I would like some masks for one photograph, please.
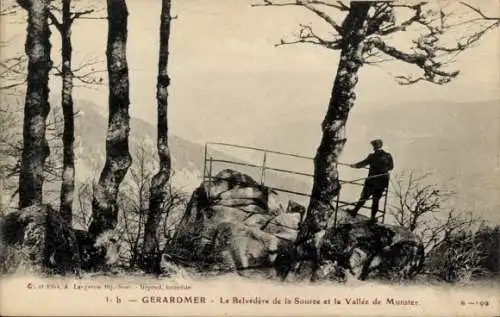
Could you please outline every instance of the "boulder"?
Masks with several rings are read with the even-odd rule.
[[[10,264],[3,267],[3,273],[10,273],[22,268],[29,271],[61,274],[70,273],[78,273],[81,265],[79,248],[77,238],[74,231],[68,227],[58,213],[49,206],[42,205],[40,206],[31,206],[8,214],[0,220],[0,262]]]
[[[293,243],[296,237],[301,215],[293,210],[285,211],[278,199],[276,193],[261,185],[245,174],[230,170],[223,170],[214,177],[215,181],[202,183],[194,192],[189,202],[185,213],[174,236],[169,252],[176,257],[206,266],[223,270],[241,270],[258,267],[270,267],[274,261],[279,248],[284,245]]]
[[[219,263],[218,267],[223,270],[233,271],[238,269],[271,267],[275,259],[280,241],[280,239],[255,227],[251,227],[241,223],[235,222],[222,222],[217,225],[212,242],[210,245],[210,253],[214,258],[212,259],[215,263]]]
[[[369,277],[382,277],[397,280],[413,278],[421,269],[424,258],[424,250],[420,239],[406,229],[393,225],[370,222],[367,217],[360,215],[353,218],[347,214],[344,210],[340,209],[338,213],[336,226],[331,225],[317,235],[321,237],[319,241],[319,247],[320,263],[330,266],[334,263],[337,267],[336,269],[330,268],[329,271],[337,271],[337,276],[345,274],[364,280]]]
[[[13,211],[0,219],[0,263],[3,263],[1,270],[4,273],[12,273],[19,270],[26,270],[39,273],[58,274],[79,274],[83,271],[92,271],[107,270],[121,265],[121,254],[124,242],[119,239],[113,231],[106,232],[96,238],[91,236],[87,231],[73,229],[66,224],[58,212],[47,205],[32,206],[19,210]]]
[[[268,220],[267,224],[262,227],[265,232],[269,233],[278,237],[286,240],[295,241],[298,231],[298,227],[301,219],[301,215],[297,213],[284,213],[276,216]]]

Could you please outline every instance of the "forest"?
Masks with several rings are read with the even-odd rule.
[[[498,277],[500,229],[470,212],[451,207],[446,203],[457,193],[431,181],[430,175],[408,171],[392,174],[390,188],[393,203],[387,209],[393,223],[374,223],[362,214],[353,216],[334,204],[343,187],[339,163],[349,136],[345,128],[360,92],[356,90],[363,69],[372,66],[384,67],[388,61],[410,69],[410,74],[396,74],[393,79],[409,88],[424,82],[443,87],[462,75],[453,61],[456,56],[480,44],[485,35],[498,29],[500,18],[469,2],[370,1],[292,0],[256,0],[247,3],[254,10],[274,10],[278,16],[290,8],[305,10],[329,31],[323,32],[308,24],[300,24],[295,34],[277,41],[274,46],[311,45],[339,54],[339,61],[331,78],[331,91],[321,127],[321,139],[313,160],[314,170],[308,204],[285,199],[240,168],[223,169],[206,180],[198,175],[173,169],[173,157],[183,152],[169,133],[169,110],[183,105],[171,102],[171,66],[176,47],[170,40],[177,19],[182,19],[182,11],[174,12],[176,1],[161,0],[158,46],[156,84],[156,130],[147,132],[153,141],[137,137],[142,123],[131,117],[130,87],[142,83],[130,80],[127,50],[130,46],[127,0],[108,0],[99,7],[75,0],[19,0],[2,3],[0,18],[20,16],[26,28],[25,51],[17,56],[0,57],[0,123],[0,186],[1,190],[0,253],[2,275],[12,274],[22,268],[45,275],[129,274],[138,272],[167,278],[186,270],[196,276],[218,275],[234,272],[247,277],[263,275],[271,279],[344,282],[350,279],[429,280],[453,283]],[[95,69],[91,60],[81,65],[74,63],[72,27],[82,19],[104,20],[107,25],[104,73]],[[81,85],[105,87],[109,97],[102,126],[90,106],[81,113],[76,111],[74,93]],[[79,182],[76,161],[80,156],[90,161],[101,153],[105,163],[90,165],[92,177]],[[198,183],[194,191],[188,191],[173,184],[175,178],[188,179]],[[99,135],[104,151],[97,150],[92,142],[82,141],[87,135]],[[62,83],[58,91],[48,88],[55,77]],[[89,120],[98,128],[82,129],[82,120]],[[0,50],[12,44],[2,38]],[[52,45],[57,38],[60,51],[54,51]]]

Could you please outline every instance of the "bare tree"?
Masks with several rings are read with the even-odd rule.
[[[50,108],[48,97],[49,91],[48,84],[51,65],[50,52],[51,48],[50,39],[50,32],[48,20],[49,8],[49,0],[18,0],[19,5],[28,11],[28,19],[27,36],[25,48],[28,62],[27,86],[24,112],[23,135],[23,147],[19,180],[19,207],[23,208],[42,203],[42,188],[44,180],[44,163],[50,152],[46,136],[46,121]]]
[[[94,10],[89,10],[77,12],[71,12],[71,0],[62,0],[61,19],[59,20],[54,13],[55,9],[52,6],[52,10],[49,14],[49,18],[61,35],[61,52],[62,68],[60,72],[62,77],[61,104],[64,120],[64,129],[62,134],[63,148],[63,162],[62,181],[60,193],[60,211],[63,218],[70,226],[72,222],[72,209],[75,184],[75,167],[74,142],[75,138],[74,131],[74,110],[72,93],[73,87],[72,53],[71,30],[74,21],[81,16],[92,13]]]
[[[142,253],[141,247],[144,243],[146,221],[148,214],[151,182],[153,175],[151,171],[157,163],[155,160],[153,151],[143,142],[138,142],[129,176],[130,181],[126,182],[120,194],[122,205],[121,211],[123,209],[122,218],[124,240],[128,243],[130,251],[130,267],[139,264],[139,258]]]
[[[118,189],[131,163],[128,140],[130,127],[129,101],[129,86],[128,67],[126,55],[127,29],[128,12],[125,0],[107,0],[108,29],[107,52],[106,51],[109,82],[109,114],[106,144],[106,161],[98,182],[95,186],[93,193],[92,214],[92,221],[89,227],[89,233],[94,237],[116,226],[118,213],[117,201]]]
[[[457,77],[459,72],[446,67],[453,57],[476,43],[486,32],[498,26],[499,19],[485,19],[486,16],[477,8],[461,5],[475,14],[483,14],[476,19],[470,19],[460,16],[454,19],[453,7],[440,7],[440,2],[415,2],[411,4],[393,1],[353,1],[348,4],[341,1],[311,0],[282,1],[262,0],[265,2],[253,6],[282,7],[290,6],[303,8],[327,24],[330,30],[330,36],[324,36],[315,31],[311,25],[301,25],[296,40],[283,40],[277,45],[300,44],[311,44],[340,52],[340,58],[332,89],[327,111],[322,124],[323,135],[315,157],[314,182],[306,218],[299,234],[297,241],[304,251],[304,257],[315,259],[317,254],[314,242],[314,234],[324,228],[330,216],[334,199],[340,191],[337,162],[347,140],[345,128],[349,113],[356,100],[355,88],[358,81],[358,71],[365,65],[379,64],[388,61],[398,61],[412,66],[421,72],[418,76],[400,75],[395,78],[401,84],[412,84],[422,81],[443,85]],[[393,38],[403,35],[411,39],[407,48],[394,46]],[[456,34],[462,37],[456,41],[452,36]]]
[[[429,182],[430,174],[416,175],[415,171],[410,171],[406,176],[405,172],[394,175],[391,181],[394,192],[397,202],[391,206],[389,213],[395,218],[397,224],[408,229],[409,231],[414,232],[419,227],[426,216],[443,212],[442,205],[453,195],[453,191],[443,190],[436,184]]]
[[[403,172],[393,175],[391,182],[393,190],[394,202],[390,204],[388,212],[394,219],[398,225],[418,235],[421,239],[427,254],[448,237],[460,231],[466,231],[471,229],[478,220],[470,215],[458,211],[449,203],[455,194],[454,192],[446,188],[431,181],[431,174],[424,174],[418,175],[415,171],[410,171],[406,173]]]
[[[160,45],[157,84],[157,148],[159,159],[159,172],[153,177],[150,190],[149,212],[144,234],[144,246],[143,250],[144,260],[144,268],[151,268],[156,258],[154,251],[158,248],[156,244],[157,241],[156,236],[160,222],[161,212],[169,195],[168,186],[171,170],[171,160],[170,151],[168,143],[168,87],[170,83],[170,79],[168,75],[168,63],[171,16],[171,0],[163,0],[160,21]]]

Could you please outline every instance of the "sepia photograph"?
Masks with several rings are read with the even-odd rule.
[[[295,0],[0,0],[0,316],[402,316],[496,316],[500,307],[500,0],[361,1]]]

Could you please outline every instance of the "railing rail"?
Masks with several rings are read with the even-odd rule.
[[[260,169],[260,184],[272,190],[310,198],[310,193],[306,193],[286,188],[282,188],[273,186],[265,185],[266,171],[271,171],[285,174],[298,175],[313,178],[313,174],[268,166],[268,155],[272,154],[302,159],[311,161],[314,158],[293,153],[288,153],[274,150],[219,142],[209,142],[205,144],[204,153],[203,180],[208,182],[209,188],[212,182],[216,179],[213,174],[213,164],[221,164],[243,166]],[[253,164],[251,163],[218,158],[210,155],[209,150],[210,146],[217,146],[261,152],[263,155],[262,160],[262,164]],[[359,178],[352,180],[339,180],[341,185],[347,185],[364,186],[364,180],[384,176],[389,174],[378,174],[373,176]],[[340,200],[340,192],[337,196],[335,209],[334,226],[336,225],[337,217],[337,211],[339,207],[352,206],[356,203],[350,203],[346,201]],[[388,189],[386,189],[383,194],[382,198],[384,199],[383,205],[383,209],[379,209],[380,215],[376,217],[384,222],[387,204]],[[350,167],[350,164],[339,162],[337,165]],[[371,210],[370,207],[363,206],[360,208]]]

